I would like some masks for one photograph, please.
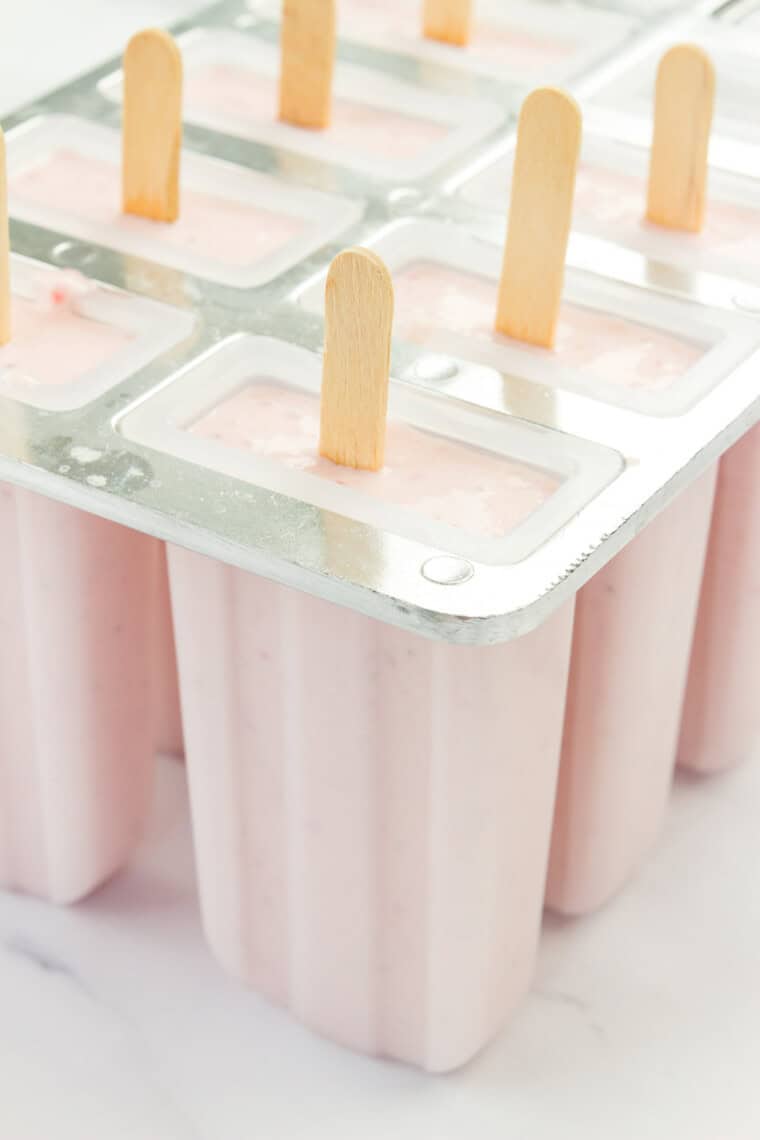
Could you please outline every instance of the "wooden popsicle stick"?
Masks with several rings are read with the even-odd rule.
[[[309,129],[326,129],[331,123],[336,27],[335,0],[284,0],[281,29],[281,64],[279,94],[279,119],[287,123]]]
[[[554,346],[563,286],[566,252],[571,223],[576,173],[582,133],[582,116],[576,101],[564,92],[551,88],[541,88],[531,93],[522,104],[514,162],[507,237],[497,306],[496,331],[542,348]]]
[[[11,338],[11,301],[10,278],[10,248],[7,197],[7,179],[5,142],[3,130],[0,128],[0,346],[8,343]]]
[[[336,463],[353,468],[377,471],[382,468],[384,460],[391,340],[394,304],[393,284],[387,267],[375,253],[363,248],[350,248],[335,257],[328,273],[325,296],[325,345],[321,397],[320,454]]]
[[[423,21],[423,31],[426,38],[464,47],[470,42],[472,25],[473,0],[424,0]]]
[[[703,228],[705,214],[709,140],[712,122],[715,93],[715,70],[709,56],[697,45],[683,44],[672,48],[662,57],[657,74],[653,138],[651,155],[646,216],[648,221],[668,228],[696,232]]]
[[[124,90],[122,156],[122,181],[123,211],[157,221],[174,222],[179,214],[179,171],[182,134],[182,58],[179,48],[168,33],[159,29],[151,29],[135,34],[128,43],[124,58]]]

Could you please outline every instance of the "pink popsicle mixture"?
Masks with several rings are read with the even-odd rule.
[[[515,67],[523,71],[566,60],[577,50],[572,40],[533,33],[506,22],[507,14],[505,10],[505,19],[498,22],[481,15],[474,20],[472,38],[466,50],[467,54],[478,58],[498,60],[506,67]],[[366,37],[379,36],[405,40],[421,38],[419,8],[408,0],[354,0],[340,14],[340,26],[343,33]],[[461,47],[451,47],[452,53],[462,53]]]
[[[97,226],[113,226],[125,233],[150,238],[232,266],[249,265],[265,258],[282,248],[302,232],[305,221],[283,213],[277,213],[237,200],[183,189],[181,218],[169,225],[121,213],[120,171],[116,164],[63,147],[45,159],[13,176],[9,183],[10,193],[26,201],[74,214]]]
[[[679,753],[680,766],[705,773],[727,768],[752,755],[760,737],[757,649],[760,638],[760,502],[756,493],[760,482],[760,425],[755,426],[721,460],[709,549],[692,656]]]
[[[714,467],[695,482],[616,556],[577,594],[573,646],[547,895],[548,906],[564,914],[583,914],[598,908],[616,893],[642,863],[660,830],[671,785],[680,717],[711,518],[715,478]]]
[[[556,346],[549,353],[557,362],[605,382],[632,389],[664,390],[687,372],[704,354],[704,347],[661,331],[620,317],[566,303],[562,307]],[[422,261],[410,265],[395,276],[396,334],[421,344],[434,344],[444,330],[515,347],[518,343],[493,332],[496,303],[496,286],[493,281],[437,263]],[[547,356],[547,350],[519,344],[521,352]]]
[[[132,334],[124,329],[92,320],[68,308],[46,309],[32,301],[14,295],[12,312],[13,328],[12,340],[0,349],[0,372],[23,378],[31,383],[50,385],[64,385],[77,380],[123,350],[133,339]]]
[[[332,125],[320,134],[337,142],[347,151],[395,159],[414,158],[421,149],[431,146],[445,137],[451,129],[448,125],[415,116],[344,99],[334,98]],[[185,82],[185,106],[192,112],[233,117],[248,123],[252,129],[277,122],[278,85],[276,79],[233,64],[217,64],[189,69]]]
[[[189,783],[204,926],[213,949],[227,969],[293,1010],[302,1021],[345,1045],[446,1072],[468,1060],[497,1031],[530,982],[538,933],[566,685],[572,605],[565,606],[533,633],[509,643],[482,649],[434,642],[174,546],[169,555],[186,732]]]
[[[319,402],[315,396],[265,380],[248,384],[193,424],[189,430],[195,435],[273,459],[285,465],[350,488],[393,505],[412,508],[428,518],[476,535],[492,537],[505,535],[545,502],[559,486],[559,479],[539,469],[392,421],[388,425],[385,469],[377,473],[343,468],[319,456],[316,445],[319,435]]]
[[[0,375],[34,386],[39,385],[63,386],[74,383],[110,359],[119,355],[134,339],[134,334],[126,329],[89,318],[76,311],[75,295],[77,274],[69,275],[62,273],[41,278],[37,285],[38,296],[33,300],[14,295],[12,313],[12,340],[0,349]],[[158,746],[161,751],[181,752],[181,729],[178,706],[176,669],[165,566],[157,603],[158,620],[153,629],[157,664],[155,698]],[[82,278],[80,287],[86,292],[92,285]]]
[[[642,178],[582,162],[578,171],[575,202],[576,217],[584,215],[599,224],[606,225],[642,227],[652,232],[664,232],[645,221],[646,183]],[[760,264],[760,210],[719,200],[713,194],[708,204],[705,226],[701,233],[680,235],[669,231],[670,238],[680,237],[698,250],[720,254],[742,262]]]
[[[153,539],[28,491],[0,485],[0,624],[4,639],[0,670],[0,886],[26,891],[63,903],[80,898],[114,872],[131,853],[143,825],[150,795],[153,763],[152,729],[146,713],[152,695],[150,654],[157,544]]]

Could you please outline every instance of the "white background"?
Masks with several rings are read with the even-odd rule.
[[[678,780],[663,842],[634,884],[599,916],[573,924],[547,920],[534,992],[499,1040],[465,1071],[442,1080],[351,1055],[317,1039],[225,977],[204,947],[198,919],[182,768],[166,762],[151,835],[132,868],[83,905],[66,911],[0,894],[0,1140],[492,1140],[758,1140],[760,1136],[760,757],[740,771],[715,780]],[[120,50],[127,36],[142,26],[172,20],[198,5],[173,0],[0,0],[0,114]]]

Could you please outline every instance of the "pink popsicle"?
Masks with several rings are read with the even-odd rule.
[[[760,426],[755,427],[721,460],[706,569],[697,624],[679,748],[679,766],[704,774],[722,770],[750,757],[760,739],[760,704],[758,700],[758,647],[760,643],[760,511],[757,498],[760,485]]]
[[[162,547],[157,541],[30,492],[0,485],[0,621],[5,637],[0,662],[0,862],[0,884],[61,902],[75,901],[101,883],[127,859],[139,835],[148,803],[152,776],[156,717],[175,717],[172,729],[176,743],[176,690],[157,688],[156,664],[170,654],[166,573],[159,563]],[[70,385],[129,346],[132,338],[126,330],[85,317],[71,303],[47,304],[42,286],[37,300],[13,297],[13,340],[0,350],[0,368],[21,386]]]
[[[32,493],[0,485],[0,532],[4,556],[0,568],[0,624],[5,631],[0,674],[0,885],[61,903],[75,901],[90,892],[123,865],[138,840],[149,803],[153,769],[154,739],[151,711],[152,634],[159,546],[155,540]]]
[[[677,736],[710,520],[715,476],[714,470],[673,504],[579,593],[560,783],[547,902],[562,913],[579,913],[597,908],[623,886],[650,849],[661,824],[675,761]],[[603,384],[658,393],[684,377],[703,355],[704,348],[678,335],[618,317],[564,303],[556,346],[553,351],[520,347],[526,357],[547,356]],[[441,330],[518,346],[493,333],[494,285],[487,279],[430,261],[407,265],[396,277],[397,333],[418,343],[436,345]]]
[[[714,467],[664,511],[578,593],[562,757],[546,903],[563,914],[578,915],[602,906],[630,879],[650,851],[661,828],[675,764],[679,726],[712,510],[716,473]]]
[[[196,853],[204,925],[210,944],[225,967],[324,1035],[352,1048],[413,1063],[431,1071],[447,1071],[467,1062],[499,1029],[531,981],[539,927],[564,703],[572,610],[566,606],[535,633],[500,647],[473,649],[431,642],[178,548],[169,551]]]
[[[210,943],[226,967],[329,1038],[361,1050],[444,1072],[466,1062],[497,1031],[530,982],[540,921],[566,684],[573,607],[567,605],[536,632],[505,646],[475,649],[435,643],[172,546],[169,557],[197,859],[204,923]],[[266,381],[244,387],[188,429],[229,448],[243,448],[459,527],[492,536],[514,527],[553,492],[557,481],[534,467],[395,423],[390,425],[383,473],[355,472],[317,459],[316,398]],[[341,542],[341,532],[326,525],[323,542]]]

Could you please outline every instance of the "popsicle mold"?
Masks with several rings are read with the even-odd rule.
[[[566,915],[581,915],[603,905],[626,883],[650,851],[661,829],[675,764],[680,720],[710,525],[716,475],[714,466],[664,511],[578,593],[565,726],[547,889],[547,906]]]
[[[123,865],[139,837],[149,802],[154,752],[151,700],[153,613],[159,546],[156,540],[28,491],[0,484],[0,532],[4,557],[0,569],[0,625],[5,631],[0,673],[0,885],[60,903],[73,902],[89,893]]]
[[[463,1065],[496,1032],[530,983],[540,921],[566,684],[573,606],[565,606],[536,632],[509,644],[480,648],[452,647],[416,636],[180,548],[168,548],[185,722],[188,774],[204,926],[211,946],[225,967],[322,1034],[360,1051],[401,1059],[437,1073]]]
[[[627,881],[656,838],[673,769],[716,472],[694,481],[757,416],[760,326],[737,301],[733,283],[752,281],[760,233],[752,179],[720,176],[699,257],[647,230],[631,214],[640,175],[625,120],[602,177],[581,171],[579,210],[598,227],[572,239],[556,351],[534,350],[493,331],[508,179],[497,185],[498,219],[456,195],[478,168],[509,148],[516,67],[503,75],[503,37],[477,34],[472,52],[392,38],[382,49],[383,23],[410,19],[408,5],[357,1],[348,19],[369,15],[371,47],[340,51],[332,126],[313,132],[275,121],[277,53],[272,24],[228,0],[181,36],[187,72],[182,214],[172,226],[120,215],[117,62],[23,108],[8,125],[10,205],[18,248],[56,265],[87,266],[107,284],[70,305],[56,327],[21,295],[15,336],[0,356],[0,468],[25,489],[0,496],[0,626],[13,652],[0,657],[0,883],[64,902],[83,896],[128,858],[145,814],[155,747],[175,747],[178,734],[162,545],[37,496],[42,492],[167,539],[203,922],[223,966],[335,1042],[444,1073],[469,1060],[498,1029],[530,983],[543,902],[571,915],[599,906]],[[324,273],[334,247],[358,242],[380,254],[393,273],[398,299],[383,472],[336,469],[316,454]],[[565,4],[515,49],[528,70],[566,67],[590,91],[606,77],[587,70],[608,48],[606,14]],[[717,649],[711,627],[704,669],[698,629],[692,675],[726,680],[726,713],[749,740],[750,643],[736,633]],[[745,597],[756,588],[750,568],[732,556],[705,577],[701,614],[711,616],[724,581]],[[750,533],[748,561],[758,559],[754,528],[731,485],[712,516]],[[689,757],[715,762],[712,734],[732,743],[718,719],[698,725]],[[755,460],[741,459],[734,476],[743,489],[757,479]],[[493,0],[482,0],[482,16],[508,19]]]
[[[754,427],[721,459],[707,560],[692,655],[679,750],[679,766],[700,773],[718,772],[750,757],[760,738],[760,707],[758,701],[758,646],[760,642],[760,507],[757,500],[760,483],[760,427]]]

